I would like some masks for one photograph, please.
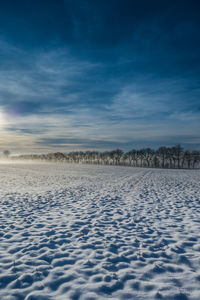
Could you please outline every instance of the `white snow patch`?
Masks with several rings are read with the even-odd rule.
[[[73,299],[87,300],[102,299],[200,299],[200,172],[196,170],[171,170],[100,166],[60,164],[18,164],[0,164],[0,300],[13,300],[20,299],[33,300],[56,299],[60,300]]]

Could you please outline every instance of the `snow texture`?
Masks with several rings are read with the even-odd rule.
[[[191,299],[200,300],[200,170],[178,170],[144,169],[125,167],[63,164],[38,164],[13,163],[0,165],[0,300],[41,300],[50,299],[54,300],[135,299]]]

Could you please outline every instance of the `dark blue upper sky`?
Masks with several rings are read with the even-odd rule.
[[[125,150],[150,146],[182,144],[187,149],[200,149],[200,81],[200,1],[175,1],[93,0],[0,0],[0,113],[1,149],[8,148],[16,152],[43,152],[59,150],[68,151],[79,149],[93,149],[104,150],[118,147]]]

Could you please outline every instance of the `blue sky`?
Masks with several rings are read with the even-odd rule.
[[[120,148],[126,151],[133,148],[167,146],[181,143],[186,149],[200,149],[200,22],[199,15],[200,1],[173,1],[93,0],[24,0],[16,1],[0,1],[0,150],[8,149],[15,153],[85,150],[105,150]]]

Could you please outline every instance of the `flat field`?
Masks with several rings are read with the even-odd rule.
[[[59,300],[143,299],[191,299],[200,300],[200,170],[178,170],[144,169],[127,167],[61,164],[1,163],[0,168],[0,300],[42,300],[46,299]]]

